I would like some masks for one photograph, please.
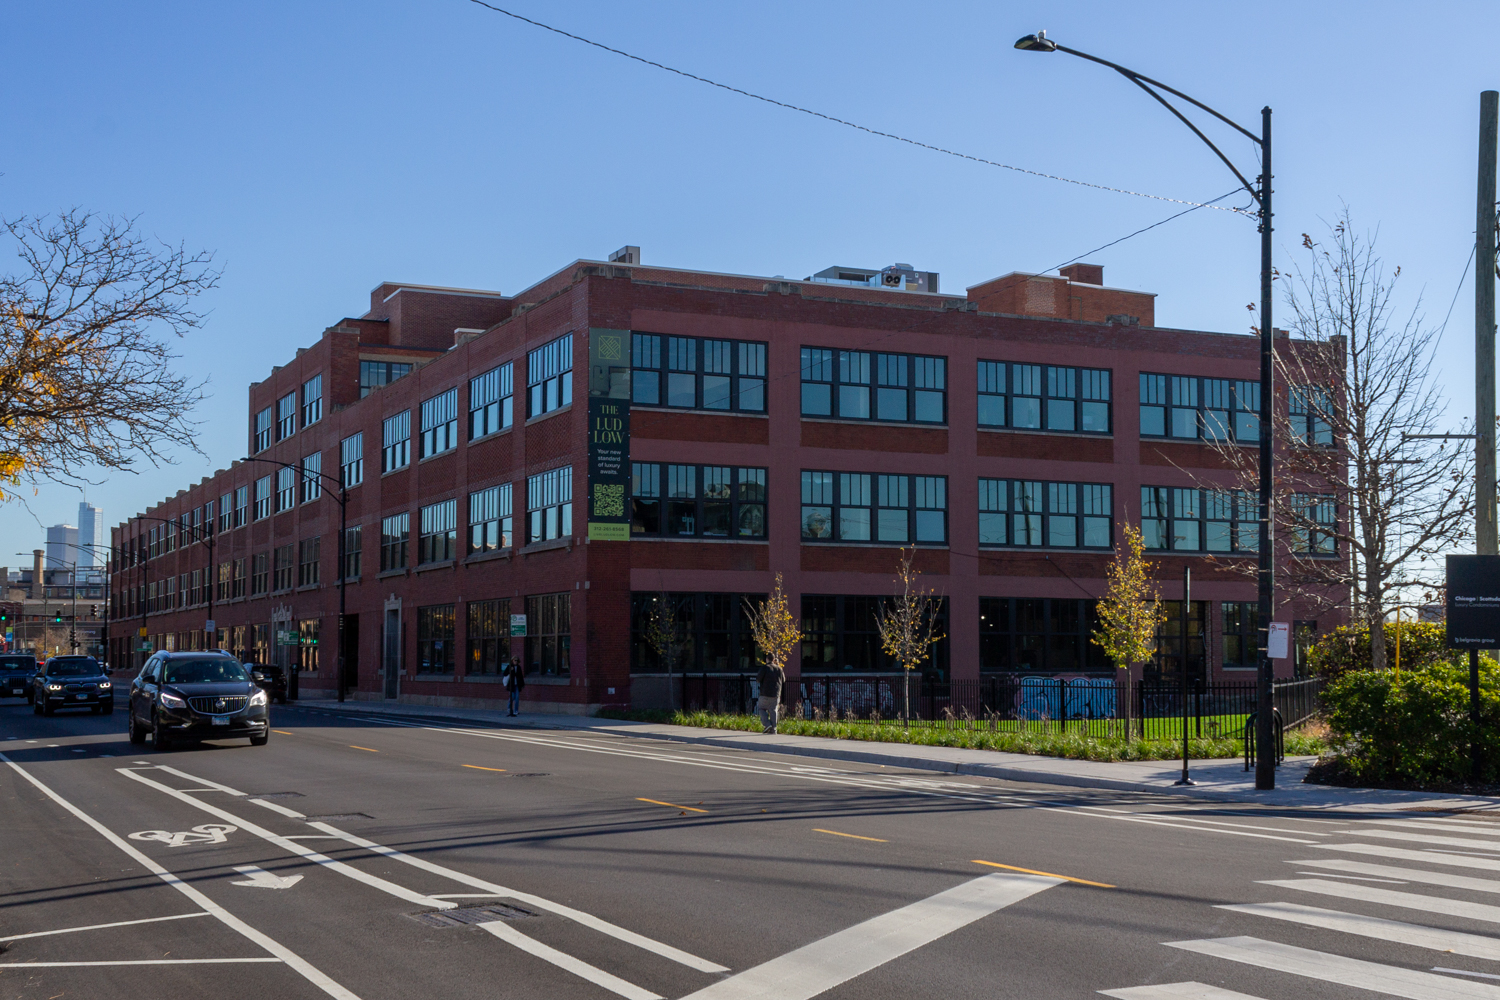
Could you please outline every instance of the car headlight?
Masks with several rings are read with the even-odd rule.
[[[98,683],[98,688],[102,690],[112,689],[112,683],[108,680],[104,680]]]
[[[262,690],[257,690],[250,696],[249,703],[251,707],[265,706],[268,702],[268,698],[266,692]]]
[[[264,675],[262,672],[256,671],[252,673],[253,679],[258,682],[264,680]]]
[[[60,691],[63,689],[63,685],[58,683],[51,683],[47,685],[49,691]]]
[[[187,707],[185,700],[177,695],[167,692],[161,692],[160,697],[160,702],[164,707],[176,709],[182,709]]]

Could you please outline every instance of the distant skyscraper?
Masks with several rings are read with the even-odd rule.
[[[80,502],[78,516],[77,544],[88,553],[75,551],[74,555],[81,565],[102,566],[108,551],[105,536],[105,525],[101,509],[86,502]]]
[[[67,568],[76,561],[83,561],[78,558],[76,545],[78,544],[79,532],[75,526],[61,524],[47,527],[46,558],[46,569],[51,570]]]

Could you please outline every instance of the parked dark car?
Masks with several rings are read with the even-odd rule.
[[[78,655],[59,655],[49,659],[40,671],[31,679],[31,700],[36,714],[52,715],[57,709],[87,707],[94,713],[111,714],[114,706],[113,684],[105,671],[93,657]]]
[[[253,681],[277,703],[285,704],[287,700],[287,678],[285,672],[278,665],[246,663],[245,668],[249,670]]]
[[[40,666],[31,654],[0,654],[0,698],[9,697],[27,697],[30,701],[32,680]]]
[[[269,741],[269,695],[259,688],[243,665],[230,653],[219,651],[158,652],[148,660],[130,687],[128,732],[131,743],[142,744],[150,733],[158,750],[167,750],[179,742],[248,737],[252,745],[263,746]]]

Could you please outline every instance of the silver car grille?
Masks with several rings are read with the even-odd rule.
[[[248,700],[248,696],[201,696],[188,699],[189,704],[194,711],[204,714],[219,715],[236,713],[244,709]]]

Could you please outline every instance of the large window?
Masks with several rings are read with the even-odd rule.
[[[251,586],[250,591],[252,596],[257,596],[265,594],[269,587],[269,576],[270,554],[266,552],[255,553],[251,558],[252,562]]]
[[[1258,634],[1258,605],[1254,602],[1232,602],[1226,601],[1221,604],[1223,622],[1221,663],[1225,669],[1253,669],[1257,667],[1259,655]]]
[[[802,539],[817,541],[908,543],[943,543],[947,541],[946,477],[805,471],[801,473]]]
[[[276,511],[280,512],[292,509],[296,503],[298,474],[296,468],[282,467],[276,471]]]
[[[255,501],[254,516],[257,521],[271,516],[272,476],[265,476],[255,481]]]
[[[299,641],[295,656],[301,673],[316,673],[319,665],[319,643],[320,619],[304,619],[299,621],[297,631]]]
[[[978,423],[982,426],[1011,427],[1019,429],[1107,434],[1111,431],[1111,374],[1109,370],[979,360],[978,365]]]
[[[1077,548],[1112,548],[1112,487],[1108,484],[1064,483],[995,479],[979,479],[979,544],[983,546],[1011,546]]]
[[[452,499],[420,508],[419,560],[421,564],[447,561],[455,558],[457,550],[456,534],[456,500]]]
[[[455,606],[450,604],[436,606],[418,607],[417,612],[417,673],[450,674],[454,672],[455,654]]]
[[[322,489],[321,466],[322,452],[317,452],[303,458],[302,465],[302,474],[301,503],[307,503],[320,499]]]
[[[762,343],[634,333],[632,337],[632,400],[633,404],[715,410],[765,412],[766,345]]]
[[[468,664],[466,668],[466,675],[499,676],[504,665],[511,661],[509,630],[510,600],[489,600],[469,602],[465,609]]]
[[[234,508],[233,493],[232,491],[221,496],[219,503],[219,518],[218,529],[220,533],[226,532],[235,527],[234,518]]]
[[[321,574],[320,537],[301,540],[299,544],[298,575],[298,586],[311,586],[319,583]]]
[[[409,513],[403,512],[394,516],[383,518],[381,524],[381,571],[406,568],[408,561],[409,530]]]
[[[273,411],[271,407],[267,407],[256,413],[254,419],[254,451],[259,453],[272,445],[273,421]]]
[[[757,605],[763,602],[765,595],[728,593],[663,593],[646,592],[631,594],[631,673],[661,673],[667,671],[669,662],[674,672],[754,673],[757,669],[756,650],[751,636],[744,606],[746,599]],[[660,650],[648,637],[653,622],[667,625],[674,637]]]
[[[455,448],[457,443],[457,387],[421,403],[421,456],[426,457],[442,453]]]
[[[1140,377],[1140,435],[1147,436],[1253,444],[1259,443],[1259,382],[1143,373]]]
[[[946,358],[805,347],[801,349],[802,396],[801,415],[870,420],[942,424],[946,422]]]
[[[571,518],[572,510],[571,496],[572,466],[563,466],[528,478],[527,497],[529,524],[527,542],[535,542],[570,536],[572,532]]]
[[[341,481],[346,488],[361,484],[363,480],[363,436],[361,431],[342,440],[340,445]]]
[[[360,397],[364,397],[374,390],[408,375],[413,370],[413,365],[408,363],[360,360]]]
[[[273,586],[274,591],[292,590],[296,565],[296,553],[294,544],[288,544],[274,549]]]
[[[1336,551],[1336,502],[1333,496],[1294,494],[1291,498],[1292,525],[1290,530],[1291,548],[1296,553],[1318,555],[1334,555]]]
[[[1225,552],[1256,552],[1258,547],[1257,495],[1254,491],[1186,488],[1141,487],[1142,534],[1145,548],[1157,550]]]
[[[568,676],[570,672],[570,593],[528,596],[526,600],[527,632],[525,643],[526,669],[528,673],[543,676]]]
[[[382,473],[389,472],[406,467],[410,459],[410,422],[411,412],[407,410],[385,419],[383,423]]]
[[[315,423],[321,419],[323,412],[323,394],[322,377],[320,373],[302,385],[302,396],[301,419],[303,428]]]
[[[1334,441],[1330,420],[1332,413],[1332,395],[1328,389],[1317,386],[1292,386],[1289,391],[1289,416],[1291,436],[1294,443],[1306,447],[1333,447]]]
[[[345,528],[344,539],[344,558],[343,574],[344,578],[350,580],[357,580],[361,576],[362,566],[362,525]]]
[[[508,482],[469,494],[469,553],[489,552],[512,547],[512,486]]]
[[[231,599],[232,575],[232,562],[226,561],[218,564],[216,572],[216,601],[225,602]]]
[[[632,534],[641,536],[766,538],[766,469],[648,463],[632,463]]]
[[[573,337],[570,333],[528,353],[528,416],[537,416],[571,404],[572,388]]]
[[[882,651],[876,624],[878,614],[888,598],[880,596],[846,595],[804,595],[801,600],[803,637],[801,669],[803,676],[818,673],[860,673],[901,671],[901,665]],[[945,637],[932,647],[931,658],[923,663],[919,673],[946,675],[949,667],[949,655],[946,599],[942,599],[938,610],[936,631]]]
[[[1161,601],[1166,617],[1156,632],[1156,650],[1153,659],[1145,666],[1145,677],[1149,680],[1181,679],[1182,673],[1183,629],[1182,611],[1184,603],[1179,600]],[[1206,626],[1209,602],[1195,600],[1191,605],[1187,625],[1187,661],[1189,679],[1200,685],[1204,682],[1206,665],[1205,648]]]
[[[1096,601],[1087,599],[980,597],[980,673],[1013,672],[1038,673],[1113,672],[1112,666],[1102,650],[1090,639],[1097,625]]]
[[[280,398],[277,402],[277,440],[283,440],[293,435],[296,431],[297,409],[297,393],[293,391]]]
[[[470,381],[470,419],[469,435],[471,440],[491,434],[512,426],[513,414],[512,363],[505,363]]]
[[[242,598],[246,596],[247,570],[247,557],[241,557],[233,561],[231,588],[231,599]]]
[[[241,486],[236,488],[234,504],[235,516],[234,527],[243,527],[247,522],[247,515],[249,499],[249,486]],[[269,497],[269,479],[267,479],[267,497]],[[257,517],[262,516],[257,513]]]

